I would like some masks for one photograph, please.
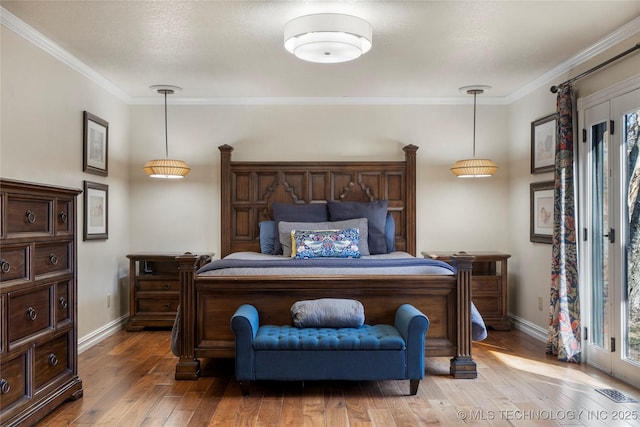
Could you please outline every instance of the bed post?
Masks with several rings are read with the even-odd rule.
[[[405,173],[406,181],[406,198],[405,202],[406,222],[406,251],[412,255],[416,256],[416,153],[419,147],[411,144],[403,147],[405,154],[406,169]]]
[[[194,282],[197,256],[188,252],[176,258],[179,266],[180,288],[180,307],[178,315],[180,316],[179,333],[179,345],[180,359],[176,365],[175,380],[196,380],[200,372],[200,362],[195,356],[195,308],[195,284]]]
[[[220,190],[221,198],[220,203],[221,219],[220,224],[230,225],[232,220],[231,190],[232,186],[231,178],[231,154],[233,150],[232,146],[225,144],[218,147],[220,151]],[[231,227],[223,226],[220,231],[221,233],[221,258],[231,253]]]
[[[475,256],[467,255],[464,251],[450,257],[455,263],[457,271],[457,305],[458,309],[457,318],[457,353],[455,357],[450,360],[450,374],[455,378],[477,378],[477,367],[472,358],[471,351],[472,342],[471,301],[471,288],[472,266]]]

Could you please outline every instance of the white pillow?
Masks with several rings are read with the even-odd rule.
[[[312,223],[306,222],[292,222],[280,221],[278,225],[279,238],[283,251],[284,256],[290,257],[292,250],[292,241],[291,230],[328,230],[337,229],[358,228],[359,232],[359,251],[362,256],[370,255],[368,244],[368,220],[365,218],[358,218],[341,221],[329,222],[316,222]]]

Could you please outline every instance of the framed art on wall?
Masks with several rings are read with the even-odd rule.
[[[83,171],[94,174],[104,176],[108,176],[108,152],[109,126],[108,122],[95,115],[85,111],[83,113]]]
[[[544,181],[546,182],[530,183],[530,241],[541,243],[552,243],[553,226],[554,216],[554,181]]]
[[[557,114],[555,113],[539,119],[531,123],[531,174],[553,171],[555,162],[556,130]]]
[[[108,185],[88,181],[84,181],[84,231],[83,240],[104,240],[108,239]]]

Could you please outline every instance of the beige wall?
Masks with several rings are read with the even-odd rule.
[[[126,299],[121,282],[128,269],[125,256],[129,246],[129,107],[87,79],[6,28],[1,26],[1,91],[0,176],[8,178],[78,188],[83,188],[83,180],[109,184],[109,240],[82,242],[82,195],[78,199],[78,267],[79,337],[83,337],[114,321],[128,312],[128,306],[119,301]],[[82,173],[83,110],[90,111],[109,122],[109,177]],[[111,294],[113,303],[107,308],[107,294]]]
[[[131,221],[131,250],[208,251],[219,253],[219,144],[229,144],[234,147],[233,160],[403,160],[402,146],[412,143],[420,147],[417,153],[417,178],[418,250],[507,250],[507,166],[506,107],[478,105],[477,154],[491,156],[501,167],[496,177],[484,180],[463,180],[455,178],[448,168],[458,159],[472,155],[472,104],[458,106],[249,106],[235,107],[169,105],[169,148],[171,156],[182,158],[190,164],[192,171],[185,179],[178,182],[155,181],[144,176],[142,165],[152,157],[164,156],[163,106],[133,106],[131,116],[131,190],[132,198]]]

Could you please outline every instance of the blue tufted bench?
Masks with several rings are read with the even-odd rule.
[[[429,324],[428,318],[413,306],[406,303],[397,309],[394,325],[365,325],[359,328],[299,328],[287,325],[279,326],[268,325],[260,326],[258,312],[254,306],[246,304],[239,307],[231,319],[231,327],[235,336],[235,374],[244,395],[248,395],[250,380],[263,380],[302,381],[307,380],[389,380],[410,379],[410,395],[417,394],[420,379],[424,377],[424,340]]]

